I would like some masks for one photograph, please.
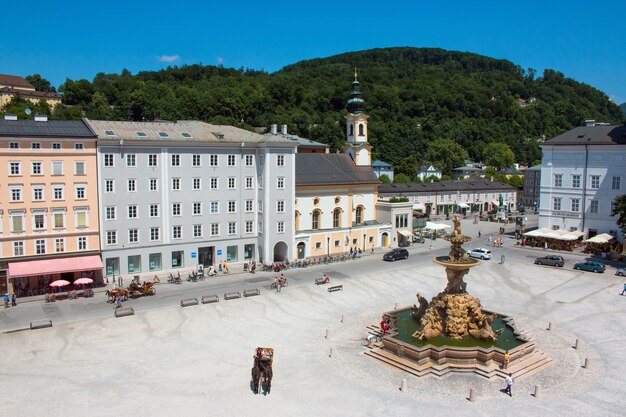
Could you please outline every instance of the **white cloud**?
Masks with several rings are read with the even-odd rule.
[[[180,56],[177,54],[173,55],[162,55],[157,57],[157,60],[161,62],[170,63],[181,60],[180,59]]]
[[[220,56],[217,56],[216,59],[216,61],[218,65],[222,65],[224,61],[224,58]]]

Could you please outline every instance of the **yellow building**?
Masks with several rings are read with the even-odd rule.
[[[12,100],[15,95],[18,95],[22,98],[36,104],[41,100],[43,100],[52,108],[61,103],[61,95],[56,93],[50,93],[35,90],[35,87],[22,77],[10,75],[0,74],[0,109],[4,108],[4,106]]]

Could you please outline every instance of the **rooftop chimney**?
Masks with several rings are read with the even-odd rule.
[[[37,122],[47,122],[48,120],[48,116],[46,115],[37,115],[37,113],[34,117],[34,120]]]
[[[271,132],[273,135],[277,135],[277,124],[272,124],[271,127]]]
[[[4,120],[18,120],[17,115],[9,114],[5,114],[4,116]]]
[[[596,123],[595,120],[591,119],[587,120],[585,120],[585,124],[587,127],[591,127],[595,126]]]
[[[281,132],[283,135],[287,135],[287,126],[289,125],[284,124],[282,125],[281,126]]]

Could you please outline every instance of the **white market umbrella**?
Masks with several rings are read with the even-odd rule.
[[[426,222],[426,226],[425,227],[426,229],[435,230],[440,230],[452,227],[449,225],[440,223]]]

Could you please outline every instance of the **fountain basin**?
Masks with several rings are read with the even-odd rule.
[[[480,261],[475,259],[471,258],[466,261],[450,262],[448,256],[441,256],[431,259],[436,263],[450,269],[457,270],[462,270],[471,268],[480,265]]]

